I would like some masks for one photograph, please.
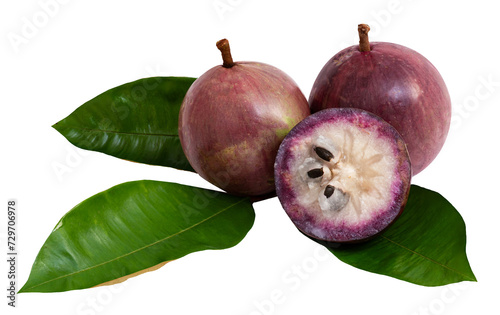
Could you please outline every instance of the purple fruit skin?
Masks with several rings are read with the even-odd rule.
[[[408,198],[411,180],[411,166],[405,142],[396,130],[380,118],[368,112],[362,110],[349,108],[341,108],[337,109],[327,109],[309,116],[290,131],[280,146],[276,160],[275,167],[276,192],[281,204],[292,221],[301,232],[317,240],[335,243],[352,243],[366,240],[384,231],[402,212]],[[325,220],[321,226],[317,219],[308,213],[307,209],[303,209],[300,204],[296,201],[297,197],[291,180],[294,173],[289,162],[294,160],[295,152],[291,149],[304,138],[311,134],[316,127],[338,121],[353,122],[362,128],[374,128],[379,137],[394,139],[393,151],[395,155],[399,157],[395,180],[391,185],[392,203],[388,209],[380,209],[377,216],[370,221],[361,223],[355,226],[337,225]],[[314,229],[318,227],[329,232],[328,238],[321,238],[314,234]]]
[[[287,133],[299,122],[310,114],[308,102],[293,79],[279,69],[263,63],[249,62],[237,62],[232,68],[217,66],[209,70],[197,79],[188,90],[180,110],[179,121],[179,136],[184,152],[193,168],[205,179],[220,188],[232,194],[247,196],[256,196],[275,191],[273,166],[279,145]]]
[[[394,126],[406,141],[413,168],[413,175],[417,174],[427,167],[434,159],[441,149],[447,136],[451,120],[451,103],[449,93],[441,76],[434,66],[424,57],[415,51],[403,46],[391,43],[372,42],[370,52],[361,52],[356,44],[341,51],[326,63],[314,83],[309,99],[312,113],[327,108],[345,107],[360,108],[376,114]]]

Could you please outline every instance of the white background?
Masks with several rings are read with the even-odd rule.
[[[6,306],[7,269],[6,258],[6,213],[0,215],[1,232],[0,255],[0,309],[6,314],[120,314],[132,312],[146,314],[289,314],[470,314],[480,309],[498,313],[498,255],[500,211],[498,154],[500,81],[498,29],[498,13],[490,1],[373,0],[363,1],[288,1],[281,0],[128,1],[25,0],[2,2],[0,9],[0,88],[1,149],[0,202],[5,210],[8,198],[18,199],[18,287],[25,283],[36,255],[60,217],[78,203],[94,194],[126,181],[149,179],[178,182],[212,188],[195,174],[123,161],[100,153],[76,149],[51,126],[85,102],[108,89],[140,78],[154,76],[198,76],[222,61],[214,42],[225,37],[230,40],[234,59],[266,62],[283,70],[293,77],[307,97],[316,76],[326,61],[342,48],[357,43],[357,23],[371,24],[371,41],[389,41],[407,46],[423,54],[438,68],[448,86],[454,106],[452,126],[446,144],[433,164],[413,179],[413,183],[440,192],[459,210],[467,225],[467,254],[478,281],[433,288],[423,287],[356,269],[341,262],[298,233],[284,213],[276,198],[256,204],[256,219],[254,227],[240,244],[228,250],[193,253],[156,271],[137,277],[115,286],[52,294],[29,293],[19,295],[16,309]],[[54,169],[62,164],[70,170],[60,175]]]

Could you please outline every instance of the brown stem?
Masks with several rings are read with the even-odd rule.
[[[231,54],[230,49],[229,43],[227,39],[220,39],[216,44],[217,48],[221,51],[223,62],[223,67],[228,68],[232,68],[235,64],[233,61]]]
[[[359,48],[361,52],[367,52],[371,50],[369,41],[368,37],[368,33],[370,29],[370,27],[366,24],[360,24],[358,25],[359,41]]]

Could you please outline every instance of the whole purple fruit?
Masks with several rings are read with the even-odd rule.
[[[210,69],[196,80],[187,92],[180,110],[179,121],[179,136],[185,154],[194,170],[205,179],[220,188],[235,195],[256,196],[275,191],[273,166],[279,145],[287,133],[299,122],[310,114],[308,102],[295,82],[281,70],[267,64],[255,62],[233,62],[227,40],[223,39],[216,43],[222,54],[224,64]]]
[[[321,111],[311,115],[295,126],[285,138],[280,146],[275,164],[276,193],[284,209],[297,228],[306,235],[321,242],[332,243],[358,242],[371,238],[386,229],[400,214],[406,204],[410,188],[411,176],[411,165],[405,142],[396,130],[381,118],[361,109],[349,108],[334,108]]]
[[[395,127],[405,140],[410,154],[414,176],[420,172],[432,162],[442,148],[449,130],[451,118],[451,106],[450,97],[444,81],[434,66],[422,55],[406,47],[392,43],[376,42],[369,43],[368,38],[369,26],[361,23],[358,27],[360,38],[360,45],[351,46],[341,51],[328,61],[319,74],[312,88],[309,100],[312,113],[326,108],[355,107],[375,113]]]

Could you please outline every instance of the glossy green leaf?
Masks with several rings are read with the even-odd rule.
[[[154,181],[135,181],[118,185],[95,195],[79,204],[62,217],[37,255],[28,280],[19,292],[55,292],[87,288],[132,275],[165,262],[179,258],[193,252],[210,249],[222,249],[232,247],[241,241],[253,225],[255,214],[249,198],[236,197],[223,193],[178,184]]]
[[[476,281],[466,255],[466,230],[464,221],[455,208],[443,197],[437,193],[412,184],[408,201],[401,216],[381,235],[367,242],[349,246],[329,247],[330,251],[341,260],[355,267],[372,272],[389,276],[424,286],[438,286],[463,281]]]
[[[195,79],[184,77],[151,77],[128,83],[111,89],[101,94],[80,106],[66,118],[53,125],[56,129],[74,145],[83,149],[96,151],[131,161],[155,165],[167,166],[189,171],[193,170],[183,152],[178,135],[178,119],[181,103],[188,89]]]

